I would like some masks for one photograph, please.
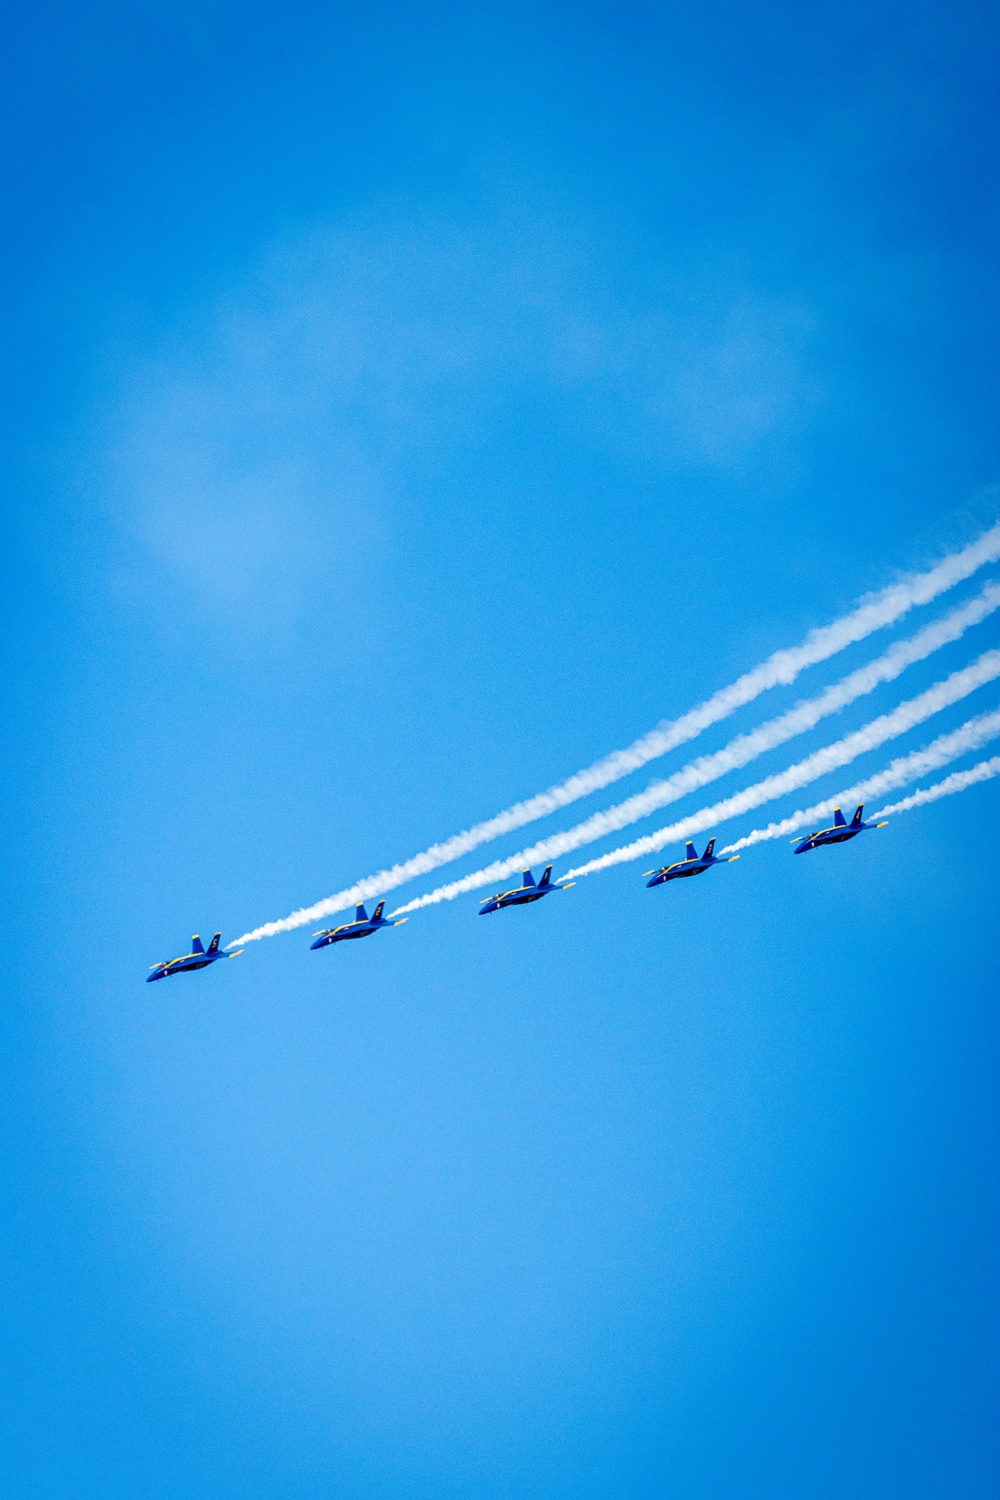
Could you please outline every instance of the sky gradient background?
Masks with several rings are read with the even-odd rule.
[[[377,942],[310,953],[308,930],[256,944],[237,962],[147,990],[146,966],[221,926],[224,942],[563,779],[996,520],[999,469],[997,12],[980,4],[695,6],[172,4],[37,5],[8,15],[3,73],[3,536],[5,997],[2,1016],[0,1487],[16,1500],[306,1499],[871,1500],[994,1497],[999,1481],[997,782],[902,817],[872,840],[796,860],[777,842],[698,882],[646,892],[633,865],[594,876],[560,899],[479,922],[473,897],[421,913]],[[720,797],[847,732],[1000,642],[996,617],[879,693],[719,786]],[[700,754],[832,681],[978,588],[983,577],[701,737]],[[891,748],[901,754],[999,701],[988,687]],[[884,765],[884,750],[815,785],[815,800]],[[624,797],[689,758],[682,750],[620,785]]]

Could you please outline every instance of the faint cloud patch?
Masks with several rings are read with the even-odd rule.
[[[820,395],[805,373],[805,360],[813,330],[811,318],[800,307],[741,301],[727,311],[718,330],[702,342],[687,364],[664,389],[660,411],[689,456],[721,468],[740,464],[765,439],[777,431],[799,426]]]
[[[126,373],[119,403],[107,422],[100,482],[114,520],[135,545],[129,586],[151,585],[181,618],[194,607],[237,635],[280,634],[322,604],[329,617],[352,621],[372,605],[396,509],[482,445],[525,401],[543,409],[574,438],[613,455],[628,485],[636,460],[669,473],[699,465],[740,471],[768,444],[792,439],[815,403],[816,387],[807,371],[816,330],[802,307],[753,296],[727,266],[712,274],[673,266],[669,276],[626,291],[616,282],[616,253],[590,235],[508,214],[473,226],[420,219],[387,208],[363,223],[314,232],[275,249],[255,276],[207,315],[199,332]]]

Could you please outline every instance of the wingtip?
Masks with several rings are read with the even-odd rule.
[[[395,921],[393,925],[403,925],[407,920],[408,922],[408,917],[404,917]]]
[[[730,857],[728,862],[734,862],[738,860],[741,856],[738,854]]]

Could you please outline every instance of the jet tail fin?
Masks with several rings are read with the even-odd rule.
[[[696,860],[698,857],[693,843],[689,841],[686,844],[686,858],[689,860]]]
[[[540,881],[538,882],[539,886],[548,886],[551,882],[551,877],[553,866],[549,865],[545,869]]]
[[[378,903],[372,918],[373,921],[378,921],[382,919],[382,914],[384,909],[385,901],[383,900]]]
[[[192,938],[192,953],[204,953],[204,948],[199,935],[195,934]]]
[[[703,859],[709,859],[713,858],[716,839],[713,837],[709,842],[704,852]]]
[[[221,932],[216,932],[213,937],[208,949],[208,954],[216,954],[219,950],[219,945],[221,937]]]
[[[834,826],[838,827],[842,827],[846,826],[846,820],[840,808],[838,806],[834,811]]]
[[[536,884],[533,877],[530,869],[525,869],[523,872],[523,882],[524,886],[532,886]]]
[[[859,827],[862,821],[863,808],[864,804],[860,804],[857,808],[852,819],[851,827]]]
[[[365,907],[363,903],[358,903],[356,907],[356,921],[365,921],[369,920]]]

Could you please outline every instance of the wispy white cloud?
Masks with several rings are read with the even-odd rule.
[[[122,373],[118,404],[108,417],[95,477],[114,519],[139,546],[161,585],[169,580],[226,618],[267,622],[290,611],[322,583],[335,599],[376,561],[349,523],[359,511],[381,507],[496,425],[497,404],[526,386],[545,390],[594,441],[646,451],[681,466],[734,463],[808,404],[803,368],[811,324],[806,310],[756,295],[733,280],[730,266],[694,280],[677,266],[640,308],[619,306],[594,270],[605,258],[587,236],[511,208],[473,223],[446,222],[389,204],[356,222],[313,231],[280,246],[229,295],[210,307],[156,356],[133,362]]]

